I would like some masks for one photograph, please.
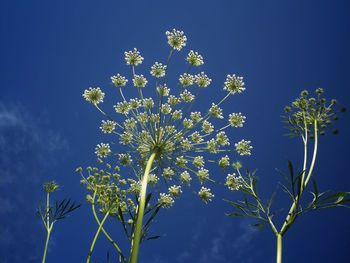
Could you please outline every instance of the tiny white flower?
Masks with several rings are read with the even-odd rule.
[[[181,186],[179,186],[173,185],[175,186],[172,186],[168,188],[169,194],[172,198],[179,198],[180,194],[182,193]]]
[[[233,191],[233,190],[237,190],[241,187],[243,186],[243,178],[240,176],[237,177],[235,173],[231,174],[228,174],[226,178],[226,181],[225,186],[226,184],[228,188]]]
[[[105,133],[112,133],[114,131],[116,124],[114,121],[107,120],[107,121],[102,120],[102,125],[101,123],[100,129]]]
[[[251,149],[254,147],[250,146],[251,141],[249,141],[241,140],[241,141],[235,144],[235,150],[241,155],[251,155]]]
[[[133,51],[124,52],[125,56],[125,58],[127,65],[131,65],[136,66],[142,63],[142,62],[144,58],[141,56],[139,51],[138,51],[135,47]]]
[[[246,117],[244,116],[239,112],[240,113],[233,113],[229,115],[229,121],[231,126],[236,127],[243,127],[243,123],[245,123],[245,121]]]
[[[99,87],[95,88],[91,88],[90,86],[89,90],[85,90],[82,96],[89,102],[94,104],[98,104],[102,102],[105,94],[101,91]]]
[[[188,55],[186,59],[190,64],[195,66],[199,66],[203,64],[204,64],[203,58],[202,56],[197,53],[199,52],[193,52],[193,50],[191,50]]]
[[[135,74],[133,81],[134,86],[137,87],[145,87],[148,82],[145,77],[141,74],[142,75],[137,75]]]
[[[179,80],[183,87],[187,87],[193,85],[194,81],[195,81],[195,77],[192,75],[185,73],[182,75],[181,74]]]
[[[172,32],[166,31],[166,34],[168,39],[168,43],[172,48],[178,50],[176,51],[180,51],[182,48],[182,47],[186,46],[186,43],[187,39],[183,31],[180,31],[173,29]]]
[[[211,201],[214,196],[215,195],[210,192],[211,190],[210,188],[202,187],[201,186],[200,192],[199,190],[198,194],[203,202],[206,204]]]
[[[162,63],[155,62],[155,63],[151,68],[151,72],[150,70],[151,75],[157,78],[163,77],[165,76],[166,66],[165,64],[163,67]]]
[[[209,86],[212,80],[209,78],[208,78],[206,74],[203,73],[205,72],[201,72],[200,74],[195,75],[195,81],[199,88],[200,87],[205,87]]]
[[[125,77],[121,76],[119,73],[115,76],[112,76],[111,79],[113,84],[117,87],[121,87],[125,86],[128,81]]]
[[[174,199],[169,195],[171,194],[168,194],[160,193],[160,197],[159,197],[158,201],[161,206],[162,207],[167,209],[171,207],[173,205],[174,201]]]
[[[226,90],[230,92],[231,94],[240,93],[241,93],[246,89],[242,86],[244,86],[243,77],[239,77],[234,74],[232,76],[228,74],[225,83],[224,90]]]
[[[96,150],[95,153],[98,157],[104,158],[108,156],[111,152],[109,144],[100,143],[100,145],[99,143],[95,149]]]

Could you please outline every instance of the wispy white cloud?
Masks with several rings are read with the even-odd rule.
[[[207,226],[204,224],[198,224],[198,227],[193,232],[191,243],[189,248],[181,252],[177,258],[178,263],[192,262],[197,263],[223,263],[237,261],[243,263],[256,262],[256,256],[254,252],[253,239],[257,233],[256,229],[250,226],[252,222],[248,219],[243,219],[238,226],[231,220],[224,219],[217,223],[216,232],[208,241],[208,236],[205,236],[205,230]],[[245,252],[249,250],[249,254]],[[251,248],[247,250],[248,246]]]
[[[34,118],[22,105],[10,105],[0,103],[0,220],[0,262],[9,262],[13,263],[22,262],[38,262],[40,259],[44,242],[43,228],[39,218],[35,216],[35,211],[42,193],[42,183],[48,179],[46,174],[52,174],[54,170],[52,166],[55,162],[58,153],[68,150],[68,143],[60,134],[45,127],[38,118]]]

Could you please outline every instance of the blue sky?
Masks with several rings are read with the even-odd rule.
[[[84,205],[70,217],[56,224],[51,238],[46,262],[84,262],[96,228],[89,205],[85,201],[86,190],[79,184],[80,178],[74,173],[75,167],[93,165],[96,158],[93,152],[96,144],[108,139],[98,129],[102,116],[82,98],[83,91],[89,87],[100,87],[106,93],[105,108],[112,112],[112,106],[119,98],[109,78],[117,73],[130,76],[130,68],[126,67],[123,53],[137,46],[145,60],[137,69],[150,79],[149,69],[155,61],[165,62],[169,52],[165,31],[175,28],[184,31],[188,39],[186,47],[172,59],[173,76],[168,80],[175,82],[178,75],[186,70],[184,58],[191,48],[203,55],[205,63],[200,70],[206,72],[213,82],[198,98],[197,110],[206,111],[211,102],[221,100],[223,84],[227,74],[237,74],[244,77],[247,90],[242,94],[232,97],[230,102],[223,106],[224,113],[241,112],[247,117],[246,125],[240,129],[234,129],[228,134],[232,142],[242,139],[252,140],[253,148],[252,156],[243,158],[233,154],[231,160],[240,159],[245,167],[258,172],[260,193],[268,200],[281,178],[274,169],[287,170],[287,159],[292,160],[296,168],[302,169],[302,140],[286,138],[281,117],[284,106],[292,102],[304,88],[312,92],[317,88],[324,88],[326,97],[338,99],[339,103],[349,108],[350,94],[348,87],[350,6],[347,1],[175,1],[55,1],[14,1],[0,2],[0,227],[0,263],[40,262],[46,233],[35,213],[39,200],[45,198],[41,186],[44,181],[56,180],[63,188],[52,197],[57,200],[68,197]],[[273,262],[275,255],[275,239],[271,230],[267,226],[259,232],[248,226],[253,222],[249,219],[228,217],[224,215],[234,210],[221,199],[238,200],[242,195],[238,192],[231,192],[219,186],[211,185],[216,197],[209,205],[205,205],[189,191],[184,191],[183,197],[169,210],[162,210],[152,231],[165,237],[142,244],[139,263],[228,262]],[[349,210],[338,208],[332,210],[318,211],[301,216],[285,236],[283,250],[284,262],[347,262],[350,247]],[[347,113],[342,115],[336,126],[340,131],[337,136],[329,135],[321,138],[315,173],[320,190],[350,191],[350,182],[347,166],[350,160],[349,117]],[[92,262],[106,262],[106,251],[111,251],[115,260],[113,248],[100,235]],[[107,224],[116,240],[126,244],[118,223],[111,220]],[[280,190],[275,206],[289,208],[290,203]],[[214,179],[223,179],[227,175],[218,169],[212,172]]]

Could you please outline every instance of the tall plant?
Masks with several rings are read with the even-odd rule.
[[[343,207],[350,208],[349,204],[350,199],[346,199],[350,192],[342,192],[332,193],[331,191],[319,192],[313,173],[316,162],[319,142],[319,135],[325,135],[325,129],[329,127],[334,121],[339,119],[334,108],[338,102],[334,99],[329,102],[322,96],[324,90],[320,88],[316,90],[316,97],[310,97],[306,90],[302,91],[300,95],[291,105],[285,107],[285,111],[288,115],[283,118],[289,126],[285,127],[290,131],[289,136],[302,138],[304,155],[302,167],[300,171],[296,172],[291,161],[288,161],[289,177],[279,170],[279,172],[286,183],[281,185],[285,193],[291,198],[292,204],[280,229],[273,223],[273,217],[281,210],[271,211],[271,206],[277,192],[275,192],[267,204],[264,204],[257,190],[257,178],[254,173],[247,172],[246,176],[242,175],[240,169],[242,168],[240,163],[233,164],[236,172],[228,176],[227,186],[231,190],[241,190],[244,194],[244,200],[236,202],[225,200],[239,210],[239,212],[229,214],[229,216],[244,216],[254,218],[258,220],[257,226],[261,229],[266,224],[270,225],[276,237],[277,243],[276,263],[282,263],[282,238],[298,217],[302,214],[312,211],[337,207]],[[313,198],[305,205],[302,201],[303,194],[310,181],[312,182],[313,191],[310,190]],[[310,162],[308,154],[308,149],[312,141],[313,153]],[[346,108],[340,108],[340,112],[344,112]],[[333,133],[339,133],[336,129]]]
[[[40,200],[39,204],[37,214],[40,217],[47,232],[47,235],[43,255],[42,259],[42,263],[45,263],[46,259],[47,250],[50,237],[53,227],[56,222],[65,218],[69,216],[69,214],[81,206],[82,205],[77,205],[69,199],[65,199],[59,202],[56,201],[55,206],[50,205],[50,194],[58,190],[59,186],[55,181],[51,181],[43,183],[43,187],[46,193],[46,207],[42,207]]]
[[[210,202],[214,196],[209,188],[203,185],[208,182],[214,182],[206,166],[209,162],[217,162],[223,169],[229,165],[229,157],[223,153],[235,150],[241,155],[250,155],[250,141],[240,140],[232,147],[225,132],[228,127],[242,127],[246,117],[239,113],[232,113],[225,119],[220,105],[233,95],[245,91],[243,78],[235,75],[228,75],[223,86],[224,94],[221,100],[208,106],[208,112],[192,111],[200,92],[208,87],[212,81],[204,72],[191,73],[204,63],[203,58],[199,53],[191,50],[186,57],[188,68],[186,72],[179,76],[178,83],[170,84],[167,78],[172,56],[186,46],[187,38],[183,32],[174,29],[166,32],[168,43],[171,47],[169,55],[165,63],[155,62],[149,71],[153,78],[149,81],[135,69],[145,60],[136,48],[125,53],[126,64],[130,67],[133,89],[137,90],[138,98],[130,98],[124,94],[128,82],[127,78],[119,74],[111,77],[112,82],[119,92],[118,101],[114,106],[116,117],[106,113],[99,105],[103,100],[105,95],[100,88],[90,88],[84,92],[83,97],[95,107],[104,117],[100,127],[102,132],[116,135],[120,145],[113,148],[109,143],[101,143],[97,145],[95,154],[100,158],[111,157],[113,163],[116,158],[120,166],[132,168],[121,172],[119,166],[110,172],[111,165],[105,165],[108,171],[87,167],[89,175],[85,178],[81,168],[76,169],[83,177],[82,181],[90,192],[86,199],[92,204],[92,209],[95,219],[99,226],[91,247],[87,261],[89,261],[97,237],[101,230],[113,244],[121,257],[119,261],[137,263],[140,242],[145,238],[150,224],[161,207],[169,208],[180,195],[184,186],[188,187],[206,203]],[[103,228],[103,224],[109,215],[116,217],[121,223],[130,242],[130,256],[128,260],[121,250]],[[100,208],[99,212],[105,215],[101,221],[98,217],[95,210],[96,202]],[[158,190],[153,188],[150,192],[148,186],[158,186]],[[218,122],[220,128],[215,128],[213,122]],[[154,201],[148,192],[158,197]],[[150,216],[144,225],[144,215]],[[199,181],[192,183],[192,175]],[[150,83],[153,89],[147,88]]]

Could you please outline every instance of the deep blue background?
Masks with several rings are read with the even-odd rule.
[[[0,249],[0,263],[41,262],[46,233],[35,213],[38,201],[45,198],[41,185],[45,181],[56,180],[63,188],[52,196],[57,199],[69,197],[84,204],[72,217],[57,223],[54,227],[46,262],[84,262],[97,227],[85,198],[86,191],[79,183],[80,178],[74,173],[76,167],[95,163],[94,148],[97,143],[108,140],[99,131],[101,116],[93,107],[84,101],[81,95],[86,88],[100,86],[106,94],[105,109],[112,113],[112,104],[119,99],[108,78],[117,73],[129,76],[129,86],[131,90],[130,69],[125,64],[123,52],[137,47],[145,58],[144,63],[136,69],[150,79],[149,68],[156,61],[165,62],[169,52],[165,32],[174,28],[184,31],[188,38],[187,47],[174,56],[171,67],[174,81],[178,75],[186,70],[184,58],[189,50],[193,49],[203,55],[205,63],[202,68],[214,81],[200,96],[197,109],[205,111],[210,104],[223,96],[222,88],[226,75],[235,73],[244,76],[247,90],[242,94],[235,96],[223,107],[226,116],[231,112],[241,112],[248,117],[244,128],[230,130],[231,143],[243,139],[251,140],[254,147],[252,156],[244,159],[232,154],[231,160],[242,159],[245,168],[258,169],[260,191],[267,200],[281,180],[274,168],[286,170],[287,159],[292,160],[296,168],[301,169],[303,149],[301,139],[288,139],[280,117],[283,113],[283,107],[296,98],[301,90],[307,89],[311,92],[320,87],[326,91],[325,96],[338,99],[341,105],[350,107],[349,86],[350,6],[348,1],[181,1],[19,1],[0,1]],[[170,210],[161,212],[154,227],[154,233],[166,236],[144,244],[141,249],[140,263],[225,262],[273,262],[275,255],[275,238],[268,226],[259,232],[248,226],[253,222],[247,219],[226,217],[225,213],[234,211],[222,199],[238,200],[242,195],[211,184],[216,196],[215,200],[206,206],[187,190]],[[347,262],[350,248],[349,210],[340,208],[311,213],[299,218],[284,238],[284,262]],[[346,112],[336,124],[341,133],[321,138],[315,173],[320,190],[350,191],[348,166],[350,159],[349,116]],[[115,256],[113,249],[101,235],[97,243],[92,262],[106,262],[107,249]],[[106,224],[119,244],[126,244],[118,223],[111,221]],[[274,206],[289,209],[290,202],[280,193]],[[226,176],[218,169],[211,174],[218,180]]]

